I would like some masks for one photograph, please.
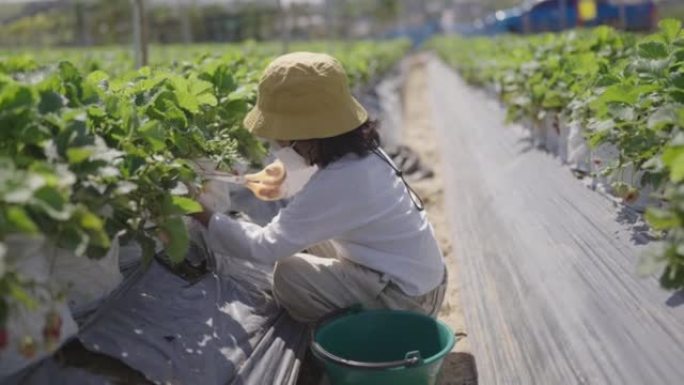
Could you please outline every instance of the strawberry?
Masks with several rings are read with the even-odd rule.
[[[1,328],[0,331],[0,349],[4,349],[8,344],[8,334],[6,329],[5,328]]]
[[[636,202],[639,198],[639,191],[635,189],[630,189],[627,193],[623,198],[626,203],[632,203]]]
[[[61,334],[62,322],[61,316],[57,312],[52,311],[47,314],[45,320],[45,325],[43,329],[43,337],[46,339],[59,340]]]
[[[157,232],[157,235],[160,241],[166,246],[168,246],[171,242],[171,238],[168,232],[164,230],[161,230]]]
[[[46,315],[44,328],[43,329],[43,333],[44,343],[46,350],[51,351],[55,349],[58,345],[60,340],[61,335],[62,321],[61,316],[57,312],[51,311]]]

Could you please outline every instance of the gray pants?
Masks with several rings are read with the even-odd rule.
[[[337,258],[333,243],[326,242],[310,248],[308,253],[301,253],[280,260],[275,266],[273,288],[274,296],[278,303],[285,308],[292,317],[301,322],[312,323],[331,312],[360,303],[365,309],[389,309],[414,311],[436,317],[444,299],[447,279],[446,274],[442,283],[429,293],[419,296],[410,296],[403,293],[401,289],[378,272],[349,261]]]

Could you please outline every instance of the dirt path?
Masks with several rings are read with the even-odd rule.
[[[444,321],[456,332],[467,332],[465,324],[460,296],[458,273],[451,242],[451,232],[444,203],[444,192],[443,167],[436,134],[431,117],[432,111],[428,103],[426,56],[415,56],[410,63],[410,67],[404,88],[404,122],[402,141],[417,153],[423,163],[433,168],[435,175],[431,178],[411,183],[424,200],[428,214],[447,261],[449,274],[448,290],[440,317]],[[454,350],[446,359],[439,384],[444,385],[471,385],[477,383],[475,362],[470,352],[470,346],[467,337],[458,342]]]

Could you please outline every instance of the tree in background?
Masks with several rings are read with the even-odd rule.
[[[60,46],[102,44],[122,44],[130,42],[131,26],[131,9],[129,0],[99,0],[89,1],[77,0],[72,2],[56,3],[53,8],[37,12],[31,12],[32,8],[25,6],[25,16],[20,18],[21,12],[10,22],[0,25],[0,44],[7,46],[21,47],[28,46]]]
[[[400,4],[399,0],[378,0],[373,8],[372,13],[376,20],[381,23],[386,24],[390,23],[394,21],[399,17],[400,13]]]

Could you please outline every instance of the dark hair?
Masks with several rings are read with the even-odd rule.
[[[306,156],[311,164],[323,168],[350,153],[363,157],[372,152],[380,146],[380,141],[377,129],[378,123],[373,120],[368,120],[363,124],[350,132],[330,138],[307,140],[308,150]]]

